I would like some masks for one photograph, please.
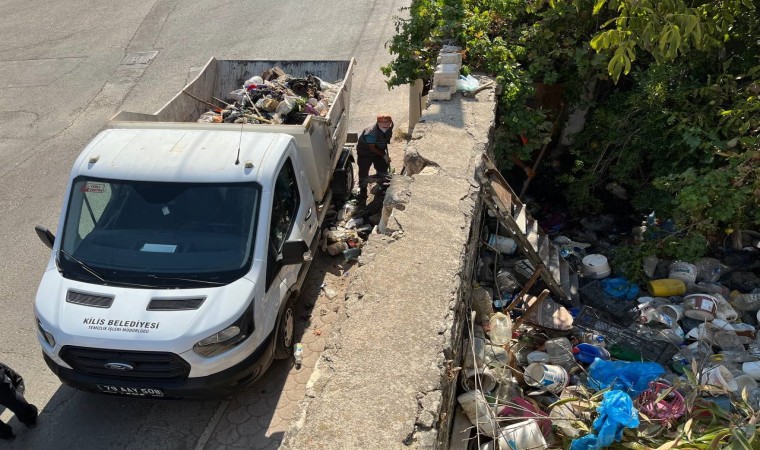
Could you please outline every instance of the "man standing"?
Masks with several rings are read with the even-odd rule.
[[[38,413],[37,408],[27,402],[23,395],[24,385],[22,377],[16,372],[4,364],[0,363],[0,405],[5,406],[15,414],[19,421],[30,427],[36,425]],[[12,427],[0,420],[0,440],[11,440],[15,438]]]
[[[391,159],[388,152],[388,145],[391,141],[393,130],[393,122],[390,115],[382,114],[377,116],[376,124],[365,129],[358,138],[357,149],[359,184],[360,189],[359,196],[360,199],[366,199],[367,195],[367,187],[370,167],[374,166],[377,176],[380,177],[387,176]]]

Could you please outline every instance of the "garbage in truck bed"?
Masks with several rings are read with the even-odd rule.
[[[641,261],[647,277],[637,283],[624,278],[614,264],[610,247],[600,235],[604,229],[594,229],[595,238],[584,242],[584,231],[564,230],[566,236],[553,236],[550,242],[580,277],[577,301],[557,296],[539,275],[543,269],[529,261],[531,252],[521,231],[510,227],[496,210],[484,213],[479,246],[464,335],[457,398],[473,427],[453,431],[451,441],[470,440],[481,449],[544,448],[596,449],[605,448],[754,448],[760,444],[758,413],[760,409],[760,276],[760,252],[757,245],[689,261],[662,261],[648,257]],[[504,438],[515,430],[526,430],[516,441]],[[496,243],[508,240],[515,245],[506,251]],[[588,256],[605,252],[609,257]]]
[[[201,123],[243,123],[266,124],[302,124],[308,115],[322,117],[326,116],[337,93],[340,81],[333,83],[327,82],[314,75],[308,74],[304,77],[293,77],[287,74],[278,66],[263,71],[261,75],[254,76],[245,81],[241,87],[229,93],[226,99],[211,99],[206,101],[209,105],[213,104],[211,100],[223,105],[204,112],[197,121]]]

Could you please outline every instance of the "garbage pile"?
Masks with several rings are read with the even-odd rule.
[[[760,386],[760,278],[752,270],[760,270],[760,251],[756,245],[723,254],[721,259],[704,257],[695,261],[660,261],[649,256],[642,263],[648,281],[637,284],[617,275],[606,256],[593,251],[610,250],[602,239],[581,240],[589,235],[589,227],[553,239],[556,248],[580,273],[580,308],[542,295],[544,285],[525,290],[534,271],[530,261],[521,257],[516,243],[494,217],[486,216],[471,298],[471,313],[465,336],[457,399],[471,426],[468,435],[453,433],[453,440],[469,440],[469,446],[480,450],[562,448],[584,450],[636,443],[632,448],[756,448],[760,443]],[[527,309],[536,301],[544,302],[537,308]]]
[[[355,198],[344,203],[339,210],[330,210],[326,219],[331,225],[323,230],[322,251],[326,252],[332,256],[342,255],[346,261],[357,259],[361,253],[361,249],[369,235],[373,230],[375,224],[371,223],[369,219],[361,217],[361,211]]]
[[[214,99],[226,106],[216,107],[202,114],[197,121],[201,123],[240,123],[263,124],[302,124],[308,115],[323,117],[328,113],[333,100],[337,94],[338,85],[324,81],[313,75],[307,75],[302,78],[292,77],[277,66],[266,70],[261,76],[255,76],[245,81],[241,88],[230,92],[227,99]]]

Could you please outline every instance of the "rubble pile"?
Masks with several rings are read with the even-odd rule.
[[[197,121],[201,123],[240,123],[263,124],[302,124],[308,115],[321,117],[326,116],[337,93],[338,85],[326,82],[315,76],[310,75],[300,78],[290,76],[277,66],[266,70],[261,76],[255,76],[245,81],[241,88],[230,92],[227,99],[213,99],[218,102],[223,103],[225,107],[215,107],[202,114]]]
[[[640,262],[648,278],[642,282],[627,281],[610,263],[614,220],[596,219],[552,239],[558,251],[580,275],[579,301],[572,304],[549,296],[541,282],[525,291],[535,269],[520,255],[519,245],[491,214],[486,213],[476,265],[457,396],[459,406],[469,420],[463,435],[455,428],[451,440],[479,450],[561,448],[580,450],[607,448],[756,448],[760,405],[760,276],[760,249],[754,240],[740,250],[725,250],[716,258],[703,258],[693,261],[661,261],[651,256]]]

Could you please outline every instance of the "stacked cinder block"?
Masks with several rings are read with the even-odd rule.
[[[451,96],[456,90],[456,81],[458,80],[462,64],[461,48],[453,46],[444,46],[440,51],[434,76],[432,89],[428,95],[428,99],[432,101],[439,100],[450,100]]]

